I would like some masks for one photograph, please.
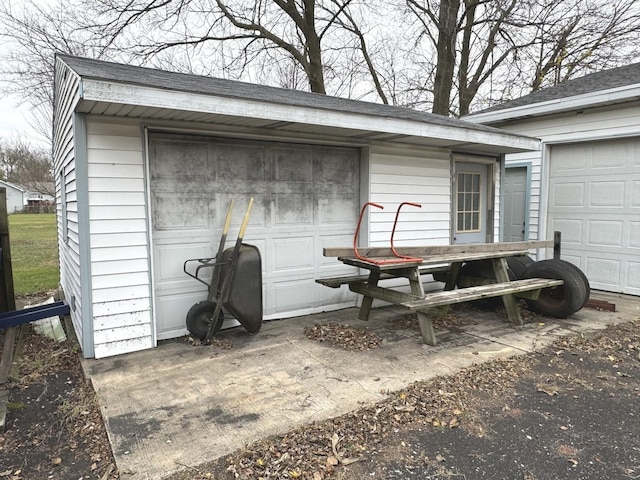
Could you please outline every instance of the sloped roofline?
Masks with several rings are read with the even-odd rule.
[[[491,123],[539,116],[601,106],[640,100],[640,62],[594,73],[549,87],[487,109],[464,116],[465,120],[482,123]]]
[[[122,85],[142,89],[198,95],[214,98],[223,98],[238,102],[249,102],[294,108],[309,111],[347,114],[377,118],[383,132],[385,122],[394,121],[417,123],[433,126],[435,130],[449,129],[453,131],[468,132],[467,135],[474,136],[485,134],[489,137],[503,138],[506,146],[527,150],[537,149],[537,140],[527,136],[514,134],[499,129],[462,120],[406,108],[348,99],[307,92],[210,77],[194,75],[128,65],[61,54],[55,56],[82,80],[81,101],[88,99],[90,89],[85,87],[90,83],[95,87],[92,92],[110,93],[113,89],[111,85]],[[357,124],[344,124],[343,128],[358,128]],[[134,102],[131,94],[128,101]]]

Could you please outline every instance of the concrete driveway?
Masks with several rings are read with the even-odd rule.
[[[232,344],[231,348],[192,345],[184,339],[164,342],[156,349],[99,360],[85,360],[82,364],[96,391],[122,479],[160,479],[174,472],[228,454],[255,440],[282,433],[306,423],[335,417],[381,399],[413,382],[455,372],[474,363],[530,352],[550,343],[559,336],[594,330],[640,317],[640,298],[594,292],[591,297],[614,303],[618,311],[610,312],[585,308],[566,320],[537,318],[523,327],[514,327],[491,312],[468,308],[455,311],[462,325],[438,331],[439,346],[433,347],[422,344],[418,329],[394,326],[393,320],[408,316],[407,310],[394,307],[374,309],[368,322],[357,320],[357,309],[350,309],[265,323],[259,335],[251,336],[240,328],[222,331],[217,338]],[[307,339],[304,327],[327,322],[347,323],[353,327],[367,327],[384,340],[381,347],[366,351],[350,351]]]

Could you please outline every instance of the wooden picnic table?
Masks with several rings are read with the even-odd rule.
[[[526,255],[533,248],[546,248],[554,245],[553,241],[533,241],[496,244],[454,245],[435,247],[413,247],[403,249],[403,254],[417,257],[412,261],[392,258],[388,249],[378,248],[364,249],[364,253],[371,261],[355,258],[351,249],[325,249],[324,256],[334,256],[343,263],[368,272],[364,274],[317,279],[318,283],[335,289],[346,283],[350,290],[363,296],[358,318],[368,320],[373,300],[377,299],[416,311],[423,340],[427,344],[435,346],[437,342],[431,318],[434,308],[447,307],[453,304],[501,295],[510,322],[519,325],[523,323],[517,303],[516,296],[536,299],[541,289],[564,284],[562,280],[536,278],[517,280],[509,280],[507,257]],[[467,278],[468,288],[455,289],[459,278],[461,267],[465,262],[487,260],[492,266],[495,280]],[[425,293],[421,276],[427,274],[435,275],[444,280],[444,290]],[[410,293],[379,285],[379,281],[390,278],[407,279],[410,289]]]

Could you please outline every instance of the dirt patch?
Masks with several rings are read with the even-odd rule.
[[[77,347],[70,341],[59,343],[40,335],[33,334],[28,325],[19,362],[19,378],[1,387],[10,393],[6,421],[6,430],[0,437],[0,478],[9,480],[88,479],[111,480],[118,478],[110,446],[92,387],[85,381],[80,367]],[[1,346],[4,338],[0,338]]]

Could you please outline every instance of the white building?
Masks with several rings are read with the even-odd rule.
[[[512,132],[540,138],[543,144],[540,151],[508,155],[503,202],[505,206],[503,240],[519,239],[522,234],[528,239],[544,238],[557,229],[562,232],[563,257],[579,266],[586,274],[594,289],[640,295],[640,63],[592,74],[542,90],[464,118],[471,121],[501,128]]]
[[[499,236],[499,182],[504,154],[538,149],[539,140],[484,126],[407,109],[205,77],[187,75],[59,55],[56,60],[55,87],[54,150],[62,284],[85,357],[100,357],[154,347],[158,340],[185,335],[185,317],[189,307],[206,297],[205,287],[183,273],[185,259],[214,256],[229,199],[236,199],[238,220],[250,196],[256,199],[245,241],[259,247],[262,256],[264,315],[267,320],[354,306],[356,298],[344,289],[329,289],[315,283],[314,279],[344,273],[345,266],[321,255],[323,246],[350,246],[362,203],[371,200],[386,208],[369,213],[360,238],[363,244],[387,246],[396,208],[401,201],[421,202],[423,208],[405,212],[396,239],[398,245],[425,245],[494,240]],[[480,201],[465,210],[478,221],[473,228],[457,228],[452,219],[464,218],[464,205],[457,205],[457,177],[478,180],[470,184]]]

